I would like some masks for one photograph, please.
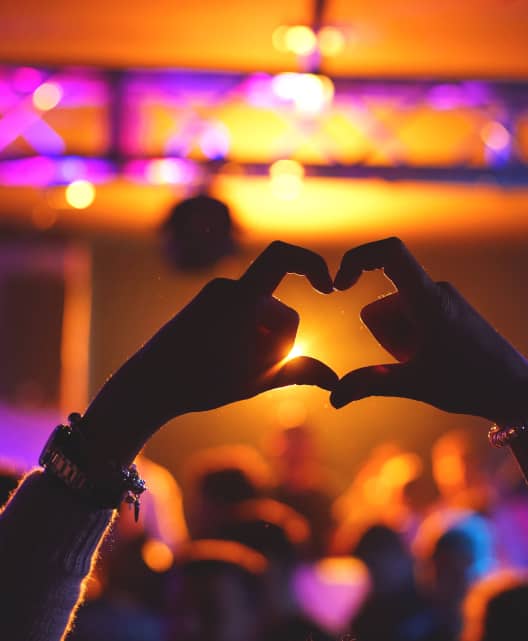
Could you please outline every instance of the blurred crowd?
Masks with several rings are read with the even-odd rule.
[[[370,641],[516,641],[528,627],[528,609],[522,605],[528,597],[528,493],[508,454],[489,448],[484,437],[459,429],[445,434],[434,443],[429,461],[390,442],[376,446],[340,496],[335,492],[317,444],[315,431],[305,424],[279,431],[270,439],[263,454],[246,445],[231,445],[198,452],[189,462],[181,487],[167,470],[142,455],[136,463],[148,484],[138,524],[125,504],[104,543],[93,572],[85,587],[85,600],[70,638],[74,641],[323,641],[340,639]],[[0,480],[0,497],[4,503],[17,481],[17,472],[5,468]]]

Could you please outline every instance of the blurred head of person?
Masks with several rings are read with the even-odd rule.
[[[228,207],[222,202],[205,193],[180,201],[171,210],[161,229],[164,251],[171,264],[180,270],[191,271],[204,269],[214,266],[221,258],[234,252],[235,244],[232,219]]]
[[[266,561],[261,554],[237,542],[217,540],[197,540],[185,545],[172,573],[169,593],[170,623],[169,641],[258,641],[262,623],[261,577],[266,570]]]
[[[365,563],[369,571],[372,583],[372,593],[376,595],[382,595],[394,593],[411,588],[414,584],[413,559],[411,554],[398,533],[385,525],[374,525],[367,529],[361,537],[352,552],[353,555]]]
[[[271,476],[268,468],[263,459],[255,449],[246,445],[230,445],[203,450],[191,457],[187,466],[184,499],[184,509],[190,533],[193,538],[216,538],[231,518],[231,510],[242,502],[250,499],[261,498],[267,495],[271,486]]]
[[[528,573],[517,570],[501,570],[476,583],[469,592],[463,604],[463,629],[460,637],[461,641],[523,641],[527,638],[528,624]]]
[[[492,480],[495,474],[499,459],[495,452],[488,445],[485,439],[476,438],[474,433],[468,429],[457,429],[442,435],[434,444],[432,450],[432,466],[434,478],[439,491],[443,499],[448,505],[483,512],[487,512],[494,501],[497,491],[496,487]]]
[[[418,559],[419,575],[423,585],[430,594],[436,606],[450,624],[452,630],[457,630],[460,624],[461,610],[461,603],[473,583],[490,573],[496,568],[495,544],[490,525],[486,518],[478,514],[464,510],[446,510],[433,514],[424,521],[418,533],[413,547]]]
[[[264,602],[269,618],[275,621],[298,611],[291,588],[291,579],[294,568],[306,554],[310,540],[310,529],[307,520],[290,507],[272,499],[252,499],[241,503],[232,511],[232,517],[222,531],[222,537],[240,542],[263,555],[268,563],[263,583],[264,587]]]

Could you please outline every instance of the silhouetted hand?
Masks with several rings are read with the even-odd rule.
[[[335,288],[342,290],[348,289],[357,281],[364,270],[383,269],[398,291],[368,305],[361,311],[361,318],[381,345],[397,359],[399,363],[371,366],[352,371],[342,378],[331,395],[332,404],[339,408],[352,401],[371,396],[393,396],[419,400],[451,412],[476,415],[504,424],[517,424],[528,419],[528,361],[520,354],[481,317],[449,283],[432,281],[399,239],[389,238],[354,248],[346,253],[335,280]]]
[[[332,280],[324,260],[312,251],[275,241],[259,256],[239,280],[217,279],[212,281],[181,311],[154,335],[106,384],[85,414],[85,422],[92,436],[101,428],[96,426],[118,421],[128,425],[127,441],[131,440],[131,433],[137,433],[136,449],[161,425],[174,416],[187,412],[206,410],[251,397],[271,388],[294,384],[312,384],[331,390],[339,377],[322,362],[306,356],[284,361],[294,343],[299,321],[297,313],[271,295],[285,275],[290,272],[306,276],[315,289],[325,293],[333,292]]]

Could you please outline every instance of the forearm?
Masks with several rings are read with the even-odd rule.
[[[112,518],[112,511],[93,508],[83,501],[70,490],[37,470],[26,477],[10,500],[0,517],[0,564],[3,589],[0,604],[0,638],[12,641],[57,641],[62,638],[69,626],[76,608],[82,599],[82,583],[89,573],[99,545]]]

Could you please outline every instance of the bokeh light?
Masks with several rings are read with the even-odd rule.
[[[307,73],[293,73],[287,72],[276,75],[272,81],[272,89],[276,96],[282,100],[294,102],[297,113],[314,116],[320,114],[325,108],[331,104],[334,94],[334,85],[329,77]]]
[[[227,128],[222,122],[215,122],[204,131],[200,138],[199,145],[202,152],[207,158],[212,160],[224,158],[228,155],[230,147],[230,136]]]
[[[299,196],[302,190],[304,173],[304,169],[301,164],[293,160],[278,160],[270,168],[270,183],[272,192],[275,197],[281,200],[294,200]],[[290,359],[292,351],[288,356]]]
[[[289,27],[285,25],[281,25],[275,29],[272,35],[272,43],[275,49],[283,53],[287,52],[288,50],[286,43],[286,35],[288,31]]]
[[[172,565],[174,557],[170,548],[162,541],[154,539],[149,539],[144,544],[141,552],[143,561],[152,571],[160,573],[168,570]]]
[[[303,344],[299,342],[296,342],[288,354],[285,359],[287,361],[291,360],[305,354],[306,352],[305,348]]]
[[[72,207],[76,209],[84,209],[89,207],[94,202],[96,193],[94,185],[90,182],[86,180],[76,180],[69,184],[66,189],[65,195],[67,203]]]
[[[51,82],[45,82],[35,89],[32,99],[34,107],[41,111],[48,111],[56,107],[60,102],[63,96],[62,88],[57,83]]]
[[[317,47],[317,38],[313,30],[309,27],[305,25],[295,25],[288,28],[284,35],[284,38],[286,49],[299,56],[305,56],[314,52]]]
[[[178,184],[183,182],[183,174],[180,162],[178,160],[165,158],[163,159],[156,159],[149,162],[146,169],[146,175],[148,182],[158,185],[167,184]]]
[[[317,36],[319,47],[319,49],[324,56],[331,57],[339,55],[345,49],[346,40],[342,31],[335,27],[325,26],[318,32]]]

